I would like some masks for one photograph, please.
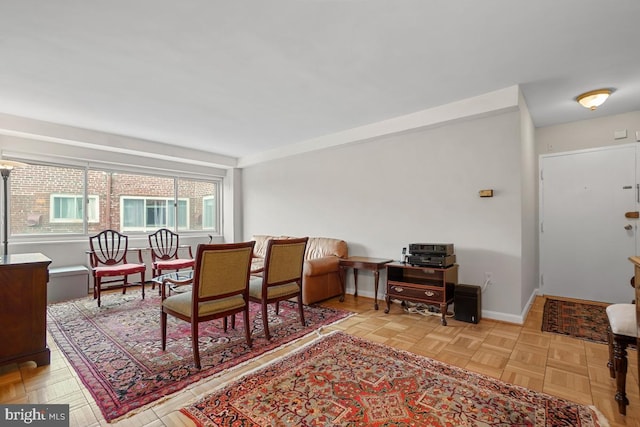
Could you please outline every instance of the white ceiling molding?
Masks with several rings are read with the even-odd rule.
[[[264,152],[240,158],[237,166],[240,168],[272,160],[336,146],[360,142],[375,138],[423,128],[437,126],[459,120],[475,118],[512,111],[516,111],[519,107],[520,88],[516,85],[485,94],[383,121],[316,138]]]
[[[223,168],[227,169],[235,167],[237,162],[235,158],[162,143],[68,126],[4,114],[0,113],[0,135],[9,136],[84,148],[108,152],[140,156],[162,160],[211,167]]]

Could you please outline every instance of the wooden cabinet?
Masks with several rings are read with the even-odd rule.
[[[445,268],[422,267],[401,263],[391,263],[386,265],[387,271],[386,304],[385,314],[389,312],[392,299],[439,306],[442,315],[441,323],[446,326],[446,316],[448,305],[453,302],[455,286],[458,282],[458,264]]]
[[[52,260],[38,253],[26,254],[6,255],[0,258],[0,344],[0,365],[33,361],[38,365],[50,364],[50,351],[46,342],[46,316],[48,267]]]

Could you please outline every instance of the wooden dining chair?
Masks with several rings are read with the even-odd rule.
[[[177,271],[188,268],[193,268],[194,262],[191,245],[179,245],[179,234],[165,228],[161,228],[148,236],[149,246],[151,254],[152,266],[152,273],[154,277],[162,275],[164,271]],[[180,249],[188,253],[188,257],[180,257],[179,253]],[[155,287],[155,281],[152,285],[153,290]]]
[[[262,308],[261,312],[266,339],[271,339],[268,323],[268,304],[275,303],[275,313],[279,314],[279,301],[297,297],[300,321],[305,326],[304,313],[302,299],[302,275],[304,258],[308,237],[293,239],[272,239],[268,241],[267,246],[262,277],[252,277],[249,284],[249,300],[261,304]]]
[[[89,254],[93,283],[94,298],[100,307],[101,303],[101,290],[122,288],[123,295],[128,287],[138,285],[142,286],[142,298],[145,298],[145,277],[146,265],[142,261],[142,249],[129,249],[127,236],[109,228],[89,238],[90,249]],[[128,262],[127,255],[130,250],[138,253],[138,263]],[[140,274],[140,282],[128,282],[129,275]]]
[[[201,365],[198,342],[199,332],[199,323],[219,318],[225,318],[243,312],[246,342],[248,346],[252,346],[249,318],[249,306],[248,287],[251,256],[255,242],[219,244],[200,244],[197,249],[193,278],[188,280],[193,286],[190,292],[179,293],[169,296],[166,288],[168,284],[181,285],[180,281],[165,279],[161,288],[161,329],[162,349],[166,350],[167,332],[167,314],[191,323],[191,335],[195,366],[201,370]]]
[[[610,324],[607,328],[609,357],[607,365],[610,371],[610,376],[616,380],[616,388],[615,399],[618,405],[619,414],[626,415],[626,408],[629,403],[626,393],[626,380],[628,364],[627,351],[627,347],[631,344],[636,344],[638,334],[638,330],[636,320],[636,304],[617,303],[606,306],[606,313]]]

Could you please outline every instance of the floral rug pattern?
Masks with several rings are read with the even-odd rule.
[[[193,363],[190,324],[168,315],[166,352],[161,350],[160,309],[160,297],[150,291],[142,301],[139,291],[133,290],[124,295],[117,293],[104,295],[101,308],[90,298],[49,305],[47,326],[54,339],[95,399],[107,421],[111,421],[133,410],[184,388],[188,385],[237,365],[303,336],[321,327],[349,316],[349,312],[314,306],[305,306],[305,328],[299,321],[297,304],[289,301],[281,302],[279,315],[274,314],[273,305],[269,308],[269,322],[272,339],[268,342],[264,336],[259,304],[250,303],[251,312],[253,348],[246,345],[242,315],[237,315],[236,328],[223,332],[222,319],[200,324],[199,340],[202,370],[196,369]]]
[[[404,351],[398,350],[339,332],[335,332],[259,370],[249,374],[191,405],[180,410],[200,426],[433,426],[606,426],[607,422],[589,407],[512,385]]]
[[[606,313],[606,304],[568,301],[547,298],[544,306],[542,326],[542,331],[566,335],[588,341],[599,343],[607,343],[607,333],[608,319]]]

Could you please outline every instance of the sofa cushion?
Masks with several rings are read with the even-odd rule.
[[[253,254],[254,258],[265,258],[267,249],[268,241],[272,239],[289,239],[294,237],[288,236],[284,236],[262,235],[254,235],[251,240],[254,240],[255,242]]]
[[[342,258],[347,258],[347,245],[345,241],[339,239],[319,237],[310,237],[307,246],[305,257],[308,260],[320,258],[328,256],[334,256]]]
[[[262,273],[264,269],[264,258],[252,258],[251,262],[251,266],[250,269],[251,275],[257,275]]]
[[[621,303],[613,304],[606,307],[606,311],[611,329],[614,334],[634,337],[638,337],[636,318],[636,308],[635,304]]]
[[[330,256],[321,258],[308,260],[304,262],[303,269],[303,276],[315,276],[329,273],[338,271],[339,267],[339,258],[335,256]]]
[[[254,246],[253,255],[254,257],[263,258],[266,256],[266,250],[268,242],[271,239],[275,236],[265,235],[255,235],[251,238],[256,242]]]

